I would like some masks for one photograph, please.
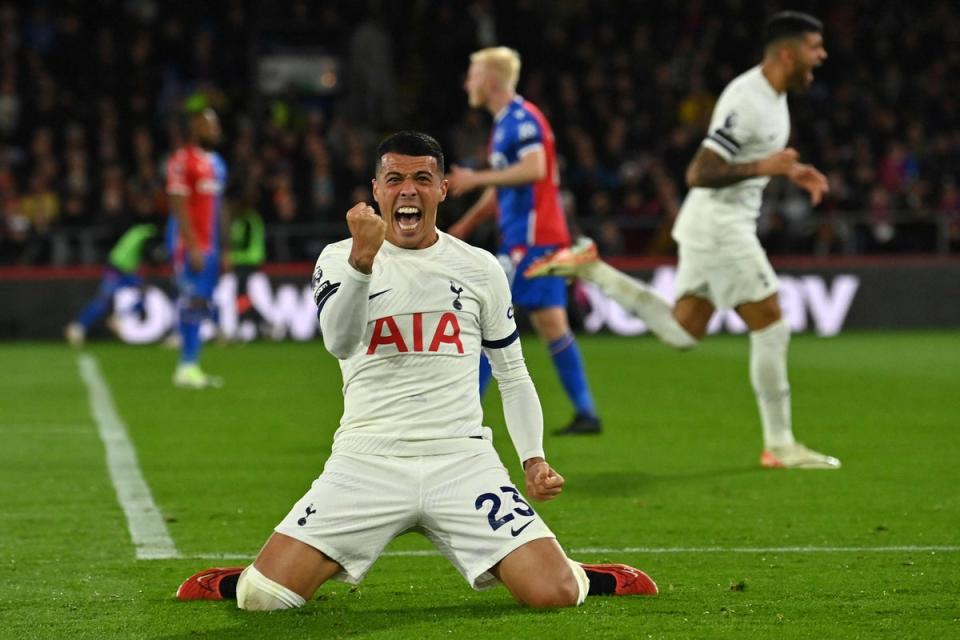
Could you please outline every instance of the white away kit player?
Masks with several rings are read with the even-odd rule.
[[[177,592],[181,600],[236,598],[240,609],[269,610],[302,606],[328,578],[358,583],[392,539],[410,530],[426,535],[475,590],[503,583],[518,601],[532,607],[574,606],[590,595],[654,595],[657,587],[645,573],[625,565],[588,565],[570,561],[547,526],[526,499],[549,500],[559,495],[565,480],[546,462],[542,444],[543,421],[540,404],[523,359],[506,276],[493,256],[436,230],[436,211],[447,192],[442,153],[435,139],[414,131],[390,135],[379,147],[373,193],[381,214],[362,202],[346,213],[351,238],[328,246],[317,261],[312,284],[325,346],[340,362],[343,379],[344,410],[325,469],[277,527],[251,566],[204,570],[185,581]],[[505,421],[526,475],[524,492],[515,487],[493,447],[491,430],[484,426],[476,376],[481,349],[490,360],[501,391]]]
[[[820,20],[803,13],[786,11],[770,17],[764,31],[765,54],[762,63],[735,78],[723,91],[712,114],[709,132],[687,170],[686,179],[690,189],[672,231],[679,248],[675,306],[668,303],[646,285],[598,260],[595,244],[585,239],[530,266],[528,275],[571,275],[596,284],[601,290],[642,319],[663,342],[678,349],[692,349],[703,337],[715,308],[734,308],[750,329],[750,376],[762,420],[764,445],[760,464],[770,468],[839,469],[838,459],[814,451],[795,441],[791,421],[790,387],[787,374],[787,354],[790,332],[779,307],[777,279],[755,232],[764,189],[772,176],[783,176],[807,190],[816,205],[827,188],[826,178],[811,165],[799,163],[797,151],[786,147],[791,130],[786,91],[805,91],[813,81],[813,70],[826,59]]]

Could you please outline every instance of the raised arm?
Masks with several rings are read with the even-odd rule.
[[[384,240],[386,223],[365,203],[358,203],[348,212],[346,217],[353,241],[348,256],[339,250],[325,251],[318,260],[313,278],[314,298],[318,308],[318,319],[326,349],[338,359],[345,359],[354,354],[360,345],[367,323],[368,295],[374,260]]]

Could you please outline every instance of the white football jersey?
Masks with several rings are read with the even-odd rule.
[[[414,455],[462,450],[482,444],[476,437],[490,439],[490,430],[483,426],[478,384],[480,347],[503,347],[518,339],[508,283],[501,267],[491,254],[438,231],[439,241],[424,250],[406,250],[385,242],[375,258],[369,282],[366,328],[361,340],[347,358],[340,360],[343,380],[344,412],[334,439],[334,450],[397,455]],[[313,285],[320,318],[345,278],[358,276],[348,262],[352,238],[325,247],[316,264]]]
[[[786,148],[790,133],[790,119],[786,94],[775,91],[757,65],[729,83],[722,93],[713,111],[708,134],[701,144],[731,163],[753,162]],[[694,188],[690,190],[682,206],[673,230],[673,236],[677,242],[696,249],[709,250],[733,249],[744,246],[755,246],[756,222],[762,202],[762,193],[771,178],[765,176],[745,180],[722,188]]]

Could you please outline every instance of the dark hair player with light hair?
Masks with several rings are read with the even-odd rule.
[[[771,16],[763,29],[764,55],[762,62],[729,82],[714,108],[708,134],[685,172],[689,190],[672,231],[680,249],[675,285],[677,300],[672,306],[645,284],[618,271],[598,259],[595,245],[586,239],[529,267],[528,276],[571,275],[591,282],[645,322],[662,341],[678,349],[692,349],[704,336],[715,308],[734,308],[750,331],[750,377],[760,411],[764,444],[760,463],[767,468],[839,469],[839,459],[811,450],[793,438],[790,390],[787,373],[787,354],[790,332],[779,305],[777,278],[758,239],[756,225],[764,189],[772,176],[783,176],[809,192],[813,205],[818,204],[829,186],[824,175],[811,165],[800,163],[796,149],[786,147],[791,133],[786,92],[806,92],[813,80],[813,70],[827,58],[820,21],[804,12],[784,11]]]
[[[654,595],[658,588],[645,573],[624,565],[585,565],[569,560],[551,531],[514,485],[493,446],[491,429],[485,426],[476,381],[481,349],[489,359],[501,390],[505,421],[525,474],[525,495],[535,500],[549,500],[560,494],[565,480],[545,461],[541,406],[523,359],[506,277],[493,255],[436,230],[437,209],[448,193],[440,144],[423,133],[405,131],[386,138],[378,148],[373,194],[380,213],[360,201],[345,215],[352,238],[326,246],[316,264],[312,284],[325,346],[341,363],[345,408],[324,470],[278,526],[251,566],[202,571],[183,582],[176,595],[182,600],[236,598],[240,609],[273,610],[301,607],[328,578],[359,583],[393,537],[412,530],[427,536],[475,590],[503,583],[518,601],[532,607],[574,606],[589,595]]]

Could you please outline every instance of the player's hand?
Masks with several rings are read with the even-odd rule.
[[[191,269],[197,273],[203,272],[204,268],[204,254],[199,248],[193,247],[188,250],[188,258]]]
[[[532,458],[524,462],[526,492],[527,496],[534,500],[543,501],[551,500],[561,493],[565,481],[563,477],[558,473],[542,458]]]
[[[446,177],[449,184],[449,192],[455,197],[460,196],[480,186],[477,180],[475,172],[471,169],[460,167],[456,165],[452,165]]]
[[[809,164],[796,163],[788,175],[791,182],[803,188],[809,192],[812,204],[814,206],[818,205],[822,200],[824,194],[829,191],[829,182],[825,175]]]
[[[225,252],[221,257],[220,265],[222,273],[227,273],[232,271],[233,267],[233,263],[231,258],[229,254]]]
[[[789,147],[757,161],[757,174],[764,176],[773,176],[788,175],[797,163],[799,155],[795,149]]]
[[[372,208],[364,202],[359,202],[347,212],[346,219],[353,242],[349,262],[354,268],[363,273],[367,274],[371,273],[374,259],[385,239],[386,223]]]

